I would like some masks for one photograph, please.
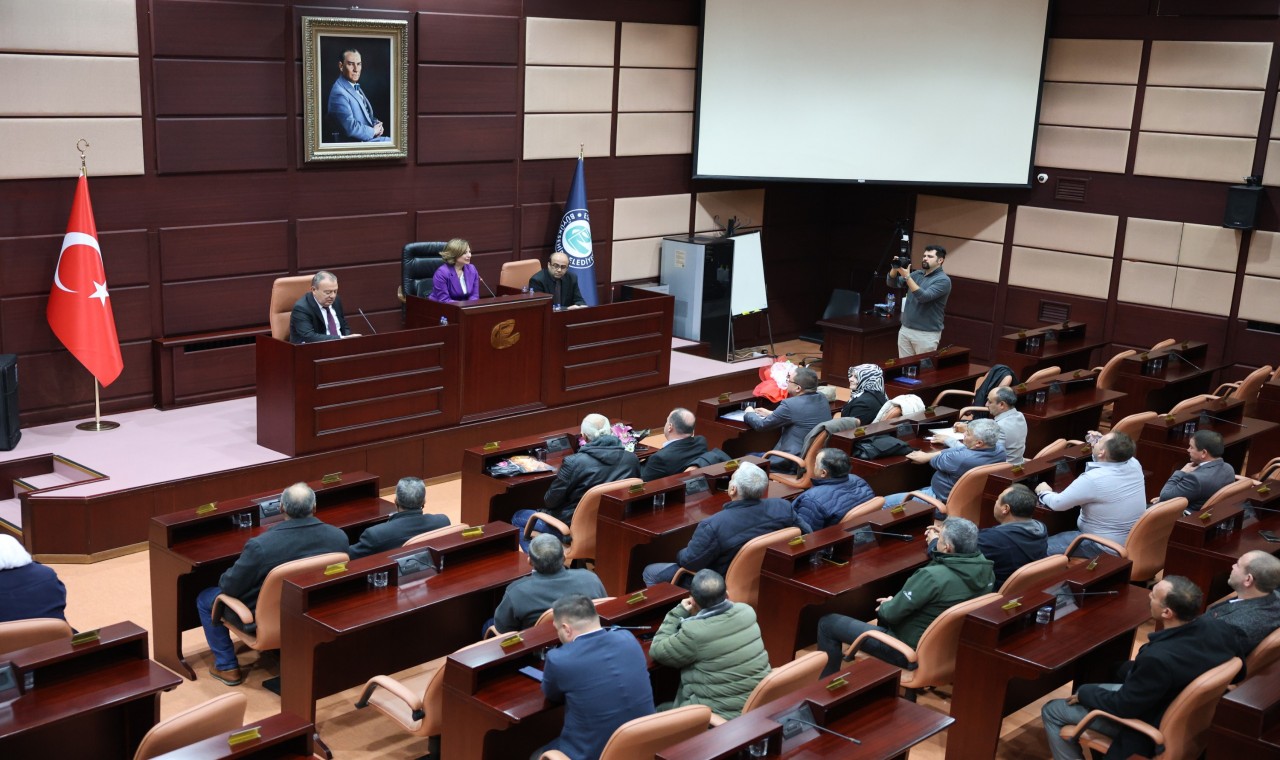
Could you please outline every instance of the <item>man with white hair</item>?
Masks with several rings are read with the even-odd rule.
[[[565,457],[544,498],[543,512],[569,525],[579,502],[587,490],[597,485],[628,478],[639,477],[641,469],[639,461],[634,453],[626,450],[621,442],[612,432],[611,422],[601,414],[588,414],[581,423],[581,436],[586,442],[575,454]],[[524,528],[537,510],[525,509],[515,512],[511,521],[521,532],[521,546],[527,554],[529,548],[528,539],[524,538]],[[540,520],[534,527],[534,532],[561,535],[556,528]]]
[[[989,419],[981,419],[970,422],[965,430],[961,447],[944,449],[932,452],[914,451],[907,454],[906,459],[919,464],[928,464],[935,470],[929,487],[923,488],[921,492],[945,502],[956,483],[963,474],[976,467],[1006,462],[1005,448],[999,443],[1000,429],[996,422]],[[890,508],[902,503],[907,496],[906,492],[885,496],[885,508]],[[945,515],[937,515],[938,519],[946,519]]]
[[[32,557],[14,537],[6,534],[0,534],[0,622],[5,622],[35,618],[50,618],[65,619],[66,589],[52,569],[33,561]]]
[[[765,498],[769,480],[764,471],[753,463],[741,463],[730,480],[728,494],[729,500],[720,512],[704,519],[698,524],[688,545],[677,553],[677,563],[655,563],[644,568],[643,579],[646,585],[670,582],[680,567],[696,572],[708,567],[723,576],[737,553],[748,541],[764,534],[790,527],[798,527],[807,534],[809,529],[788,501],[780,498]]]

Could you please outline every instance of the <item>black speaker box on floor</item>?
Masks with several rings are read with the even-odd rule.
[[[21,438],[18,399],[17,355],[13,354],[0,354],[0,451],[12,450]]]
[[[1254,228],[1259,203],[1264,189],[1259,185],[1229,185],[1227,196],[1223,227],[1244,230]]]

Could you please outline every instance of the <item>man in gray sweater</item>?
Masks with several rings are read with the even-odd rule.
[[[901,325],[898,340],[899,358],[935,351],[940,341],[946,304],[951,290],[951,281],[943,269],[946,251],[942,246],[930,245],[925,247],[922,257],[921,269],[912,272],[906,267],[891,268],[886,277],[886,284],[892,288],[906,287],[908,291],[902,301]]]
[[[529,561],[534,570],[533,574],[512,582],[507,588],[494,616],[493,623],[499,632],[513,632],[533,626],[541,614],[552,607],[557,599],[573,594],[581,594],[592,599],[602,598],[608,595],[600,579],[589,569],[565,569],[563,545],[559,538],[550,534],[541,534],[530,541]]]

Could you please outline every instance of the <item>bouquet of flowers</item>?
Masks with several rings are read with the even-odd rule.
[[[637,443],[639,439],[631,427],[621,423],[613,423],[610,433],[619,439],[627,451],[634,452]],[[579,439],[579,445],[586,445],[586,440],[581,437]]]

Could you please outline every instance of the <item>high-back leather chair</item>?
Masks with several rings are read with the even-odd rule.
[[[1031,458],[1036,459],[1058,457],[1065,453],[1070,446],[1067,440],[1062,437],[1051,442],[1040,450]]]
[[[1177,342],[1175,338],[1167,338],[1156,343],[1151,347],[1150,351],[1155,351],[1172,346]]]
[[[1130,583],[1149,584],[1164,567],[1169,537],[1175,524],[1187,506],[1187,498],[1177,497],[1156,504],[1148,508],[1132,527],[1125,544],[1121,545],[1109,539],[1083,532],[1071,542],[1064,553],[1068,558],[1083,540],[1090,540],[1105,547],[1114,554],[1131,560]]]
[[[765,551],[769,545],[790,540],[801,535],[801,529],[792,527],[767,533],[752,539],[742,546],[731,562],[725,574],[727,599],[756,607],[758,600],[761,570]],[[692,575],[693,572],[681,567],[670,582],[675,583],[684,575]]]
[[[469,529],[470,525],[463,523],[458,523],[422,533],[409,538],[402,546],[405,547],[423,543],[429,539],[461,532]]]
[[[144,736],[134,756],[134,760],[147,760],[188,746],[223,733],[237,730],[244,725],[244,718],[248,701],[243,691],[224,694],[183,711],[155,725]]]
[[[1064,554],[1056,554],[1030,562],[1014,571],[1005,581],[997,592],[1002,596],[1011,597],[1046,588],[1048,581],[1064,572],[1069,566],[1069,558]]]
[[[1237,657],[1207,671],[1187,685],[1164,712],[1158,728],[1135,718],[1123,719],[1101,710],[1092,710],[1077,724],[1062,727],[1060,737],[1068,740],[1077,739],[1081,746],[1100,756],[1110,749],[1112,739],[1108,736],[1088,731],[1089,724],[1099,718],[1108,718],[1150,738],[1157,747],[1153,760],[1193,760],[1200,757],[1207,747],[1209,729],[1215,713],[1214,707],[1242,666],[1241,660]]]
[[[944,686],[953,680],[961,627],[968,613],[1002,597],[993,592],[952,606],[932,621],[921,636],[914,649],[898,639],[878,629],[869,630],[858,636],[851,645],[849,651],[856,651],[866,638],[874,638],[900,652],[914,668],[903,671],[900,683],[905,688],[913,692],[922,688]]]
[[[1205,510],[1223,503],[1240,500],[1258,485],[1256,481],[1244,476],[1237,475],[1234,481],[1224,486],[1214,493],[1201,507],[1201,511]]]
[[[542,269],[542,263],[537,259],[525,259],[517,261],[504,262],[500,270],[499,281],[500,287],[507,287],[522,290],[529,286],[529,280]]]
[[[796,467],[796,473],[790,474],[771,471],[767,475],[771,481],[799,489],[807,489],[811,486],[818,452],[827,445],[830,435],[826,430],[820,430],[809,438],[809,444],[802,458],[781,450],[768,450],[763,456],[767,458],[777,456],[793,463]]]
[[[1272,663],[1280,659],[1280,628],[1277,628],[1262,640],[1248,655],[1245,661],[1246,674],[1252,674]]]
[[[936,396],[932,406],[942,406],[945,400],[947,406],[957,407],[972,404],[984,404],[987,399],[976,399],[977,392],[987,380],[991,371],[978,378],[975,382],[973,391],[954,389],[943,390]],[[1007,387],[1012,385],[1012,376],[1006,375],[996,387]]]
[[[741,713],[745,714],[763,705],[786,696],[817,681],[827,661],[825,653],[818,651],[803,654],[791,662],[771,670],[755,687],[744,702]],[[711,719],[712,726],[718,726],[728,721],[720,715],[713,715]]]
[[[1096,387],[1103,390],[1110,390],[1114,389],[1115,379],[1119,372],[1119,368],[1123,361],[1132,356],[1136,355],[1137,351],[1131,349],[1117,353],[1112,357],[1102,366],[1094,369],[1099,373],[1096,383]]]
[[[1127,416],[1112,425],[1111,432],[1122,432],[1129,436],[1135,441],[1139,439],[1142,428],[1148,422],[1159,416],[1158,412],[1150,411],[1146,411]]]
[[[58,618],[33,618],[0,623],[0,654],[10,652],[44,643],[72,637],[72,629],[66,621]]]
[[[1194,410],[1203,406],[1207,403],[1218,399],[1218,397],[1212,394],[1197,394],[1179,402],[1167,413],[1171,415],[1176,415],[1186,411]]]
[[[279,340],[288,341],[290,334],[290,321],[293,307],[298,300],[310,290],[312,275],[305,275],[277,278],[273,283],[269,305],[269,315],[268,319],[272,337]]]
[[[1269,461],[1258,471],[1256,479],[1260,482],[1265,481],[1269,481],[1280,480],[1280,457],[1275,457]]]
[[[1011,471],[1013,466],[1003,462],[999,462],[973,468],[963,473],[952,488],[945,502],[935,497],[916,491],[909,494],[908,498],[915,498],[932,504],[936,509],[950,517],[962,517],[979,525],[983,493],[987,477],[993,473]]]
[[[703,705],[688,705],[630,720],[616,729],[599,756],[599,760],[636,760],[655,757],[662,750],[703,733],[713,717],[709,708]],[[542,754],[538,760],[571,760],[568,756],[558,750],[550,750]]]
[[[404,245],[402,252],[402,281],[399,294],[401,301],[410,296],[427,297],[430,293],[435,272],[444,263],[440,255],[446,246],[447,242],[414,242]]]
[[[1043,379],[1055,376],[1061,374],[1062,370],[1059,366],[1050,366],[1035,372],[1023,381],[1023,384],[1030,385]],[[977,401],[985,401],[980,399],[974,399]]]
[[[846,525],[856,522],[870,515],[875,514],[884,508],[884,497],[877,496],[869,500],[853,507],[840,519],[839,524]]]
[[[280,604],[283,580],[288,575],[323,569],[329,565],[346,561],[348,557],[347,553],[333,552],[287,562],[272,569],[264,579],[254,611],[238,599],[225,594],[219,594],[215,599],[212,609],[212,618],[216,623],[220,623],[248,646],[258,652],[280,648]],[[239,625],[222,616],[229,608],[239,619]]]
[[[1242,400],[1244,404],[1243,415],[1252,417],[1256,415],[1259,395],[1263,385],[1267,383],[1273,372],[1273,366],[1267,365],[1252,372],[1242,381],[1222,384],[1214,391],[1214,395],[1225,398]]]
[[[564,548],[564,560],[567,567],[575,561],[595,560],[596,556],[596,544],[598,517],[601,495],[610,491],[629,488],[634,485],[643,484],[643,480],[636,478],[628,478],[597,485],[587,490],[583,495],[573,513],[572,522],[567,525],[562,521],[542,512],[536,512],[525,525],[524,532],[526,540],[532,536],[538,519],[554,527],[571,540]]]

